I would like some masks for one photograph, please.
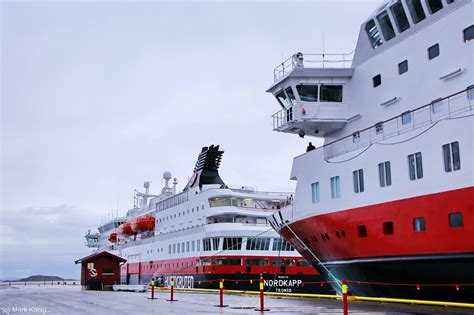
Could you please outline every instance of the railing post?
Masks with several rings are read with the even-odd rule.
[[[151,290],[151,299],[154,300],[154,294],[155,282],[155,278],[153,277],[151,281],[151,287],[152,285]]]
[[[260,298],[260,308],[254,309],[257,311],[263,312],[265,311],[269,311],[269,309],[265,309],[264,306],[264,286],[263,277],[261,273],[260,276],[259,284]]]
[[[348,308],[347,291],[347,281],[345,280],[342,281],[342,285],[343,303],[343,313],[344,315],[348,315]]]
[[[220,278],[219,283],[219,305],[215,305],[218,307],[225,307],[228,305],[224,305],[223,302],[223,291],[224,287],[223,282],[224,284],[224,279],[222,278]]]
[[[170,293],[170,300],[167,300],[172,302],[174,301],[178,301],[174,299],[174,279],[175,278],[171,277],[170,288],[171,288]]]

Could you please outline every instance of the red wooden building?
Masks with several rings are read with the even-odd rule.
[[[93,290],[102,290],[110,288],[114,284],[120,284],[120,265],[127,261],[121,257],[112,254],[106,251],[102,251],[85,257],[74,262],[77,264],[81,263],[81,285]]]

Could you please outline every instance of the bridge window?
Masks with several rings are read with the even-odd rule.
[[[342,102],[343,94],[343,89],[342,85],[321,85],[320,88],[320,101],[323,102]]]
[[[463,30],[464,42],[467,42],[473,39],[474,39],[474,25],[471,25],[471,26]]]
[[[278,101],[283,108],[287,108],[291,106],[291,104],[286,95],[284,92],[285,91],[282,91],[276,95],[276,97]]]
[[[461,212],[456,212],[458,213],[450,213],[449,216],[449,223],[450,227],[458,228],[459,227],[463,227],[463,216]]]
[[[203,250],[206,251],[211,251],[211,239],[207,238],[205,239],[203,239]]]
[[[401,33],[410,28],[410,25],[406,14],[402,5],[401,0],[398,0],[395,4],[391,6],[391,11],[396,23],[395,23],[399,32]]]
[[[220,238],[214,238],[212,239],[213,243],[213,250],[215,250],[215,251],[219,249]]]
[[[310,102],[317,102],[318,100],[318,85],[305,85],[299,84],[301,85],[296,85],[297,92],[301,101]]]
[[[433,14],[438,11],[442,9],[443,7],[442,0],[426,0],[428,7],[431,14]]]
[[[384,37],[386,41],[388,41],[395,37],[395,32],[388,13],[387,11],[383,11],[383,12],[378,15],[377,14],[377,19],[381,28]]]
[[[291,86],[287,88],[286,89],[285,91],[288,96],[290,101],[292,105],[295,105],[296,101],[296,99],[292,89]]]
[[[319,203],[320,201],[320,193],[319,182],[315,182],[311,184],[312,198],[312,202],[315,203]]]
[[[391,185],[391,168],[390,161],[385,161],[387,162],[380,163],[378,164],[379,176],[379,181],[380,187],[392,186]]]
[[[444,109],[444,104],[442,99],[440,97],[439,99],[432,101],[431,107],[432,113],[436,114],[437,113],[442,112]]]
[[[331,185],[331,195],[332,199],[336,199],[340,198],[340,178],[339,176],[335,176],[330,179]]]
[[[409,175],[410,180],[414,180],[419,179],[423,177],[422,159],[422,155],[421,152],[416,152],[418,153],[408,155]]]
[[[443,151],[444,165],[445,172],[449,172],[453,171],[460,170],[461,166],[460,161],[460,156],[459,145],[458,141],[456,141],[442,146]]]
[[[382,40],[378,29],[376,25],[374,20],[371,20],[366,23],[365,29],[368,35],[372,48],[376,48],[382,45]]]
[[[426,18],[426,16],[421,3],[421,0],[406,0],[406,3],[411,16],[414,23],[416,24]]]
[[[408,70],[408,61],[406,60],[398,64],[398,70],[400,75],[406,73]]]
[[[383,122],[380,122],[375,125],[375,130],[377,135],[383,134],[383,129],[384,131],[383,126],[384,126]]]
[[[288,242],[285,240],[281,238],[273,238],[273,242],[272,249],[274,251],[294,251],[294,247]]]
[[[428,56],[429,60],[431,60],[439,56],[440,55],[440,51],[439,44],[436,44],[428,48]]]
[[[426,228],[425,219],[422,217],[418,217],[420,218],[414,218],[413,221],[413,227],[416,232],[421,232],[426,230]]]

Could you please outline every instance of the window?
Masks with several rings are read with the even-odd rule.
[[[220,238],[214,238],[212,239],[213,243],[213,250],[215,251],[219,249]]]
[[[196,243],[198,253],[201,249],[200,248],[200,240],[197,240]]]
[[[320,193],[319,182],[316,182],[311,184],[312,198],[312,202],[315,203],[319,203],[320,201]]]
[[[207,238],[205,239],[203,239],[203,250],[206,251],[211,251],[211,239]]]
[[[366,23],[365,28],[367,34],[372,47],[374,49],[382,45],[382,40],[379,32],[374,20],[371,20]]]
[[[467,99],[470,100],[474,100],[474,85],[472,85],[466,88],[467,92],[466,90],[467,94]]]
[[[292,245],[288,242],[285,240],[281,238],[273,238],[273,242],[272,249],[274,251],[294,251],[294,249]]]
[[[395,23],[399,32],[400,33],[401,33],[409,28],[410,26],[407,16],[402,5],[401,0],[398,0],[395,4],[391,6],[391,11],[396,23]]]
[[[360,170],[353,171],[353,175],[354,189],[355,193],[359,193],[364,191],[364,184],[363,169],[358,169]]]
[[[433,14],[438,11],[442,9],[443,7],[442,0],[426,0],[428,8],[431,14]]]
[[[422,217],[418,217],[420,218],[414,218],[413,221],[413,229],[417,232],[421,232],[426,230],[425,219]]]
[[[464,43],[465,42],[467,42],[473,39],[474,39],[474,25],[471,25],[471,26],[463,30]]]
[[[394,226],[392,221],[387,221],[389,222],[383,222],[383,234],[386,235],[393,235],[394,233]]]
[[[181,247],[179,243],[177,245],[177,253],[181,253],[180,252]]]
[[[240,236],[239,238],[235,237],[225,237],[223,241],[223,250],[241,250],[242,244],[242,239]]]
[[[299,84],[301,85],[296,85],[296,89],[298,94],[301,101],[310,102],[317,102],[318,100],[318,85],[305,85]]]
[[[383,133],[383,122],[380,122],[376,124],[375,127],[376,134],[379,135]]]
[[[449,216],[449,225],[454,228],[463,227],[463,217],[461,212],[456,212],[458,213],[450,213]]]
[[[190,250],[190,243],[188,240],[186,243],[186,252],[189,252]]]
[[[431,60],[439,56],[440,54],[439,44],[436,44],[428,48],[428,56],[429,60]]]
[[[292,105],[295,105],[296,101],[296,100],[295,96],[291,87],[287,87],[285,91],[289,98]]]
[[[169,244],[168,250],[168,254],[171,254],[171,244]]]
[[[398,64],[398,67],[399,75],[406,73],[408,70],[408,61],[406,60]]]
[[[376,87],[381,85],[381,75],[379,74],[373,77],[373,87]]]
[[[320,88],[320,101],[323,102],[342,102],[343,94],[343,89],[342,85],[321,85]]]
[[[395,32],[388,13],[387,11],[383,11],[383,12],[378,15],[377,14],[377,19],[381,28],[382,32],[383,35],[386,41],[388,41],[395,37]]]
[[[404,125],[411,123],[412,119],[412,113],[410,111],[402,113],[401,118],[403,126]]]
[[[270,238],[260,237],[256,237],[254,238],[249,238],[247,239],[246,248],[248,250],[269,250]]]
[[[406,0],[406,3],[411,16],[414,23],[416,24],[426,18],[426,16],[424,12],[423,7],[421,3],[421,0]]]
[[[378,164],[379,176],[379,181],[380,187],[392,186],[391,185],[391,168],[390,161],[386,161]]]
[[[173,244],[173,254],[177,253],[176,252],[176,244]]]
[[[433,101],[432,101],[431,105],[432,113],[436,114],[437,113],[442,112],[444,109],[444,104],[442,99],[441,98]]]
[[[336,199],[340,198],[340,178],[339,176],[335,176],[330,179],[331,183],[331,193],[332,199]]]
[[[458,141],[454,141],[456,142],[449,143],[442,146],[443,152],[444,164],[444,168],[445,172],[447,172],[456,171],[461,169],[460,158],[459,144]]]
[[[422,160],[422,156],[421,152],[417,152],[417,153],[409,155],[408,158],[409,172],[409,176],[410,180],[414,180],[419,179],[423,177]]]
[[[364,238],[367,237],[367,229],[365,225],[359,225],[357,229],[358,231],[358,235],[360,238]]]
[[[195,241],[193,241],[195,240],[191,241],[191,251],[194,252],[195,250]]]
[[[282,91],[276,95],[276,97],[278,101],[283,108],[287,108],[291,106],[290,102],[287,98],[286,93],[285,95],[284,91]]]

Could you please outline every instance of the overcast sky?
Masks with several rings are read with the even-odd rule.
[[[0,278],[46,274],[79,278],[79,269],[73,262],[91,251],[84,246],[84,235],[88,228],[97,228],[103,214],[118,207],[120,215],[132,206],[134,189],[141,187],[144,181],[151,181],[151,192],[158,192],[162,184],[162,173],[169,169],[177,179],[181,190],[192,172],[196,158],[202,146],[219,143],[225,152],[219,173],[228,186],[252,186],[261,190],[292,191],[295,184],[289,177],[293,157],[303,152],[310,139],[273,132],[271,115],[279,110],[277,102],[265,91],[273,81],[273,68],[285,58],[298,51],[309,53],[322,51],[324,34],[326,52],[349,52],[354,49],[360,25],[381,1],[327,1],[307,2],[173,2],[150,1],[139,2],[83,1],[78,2],[1,1],[1,173]]]

